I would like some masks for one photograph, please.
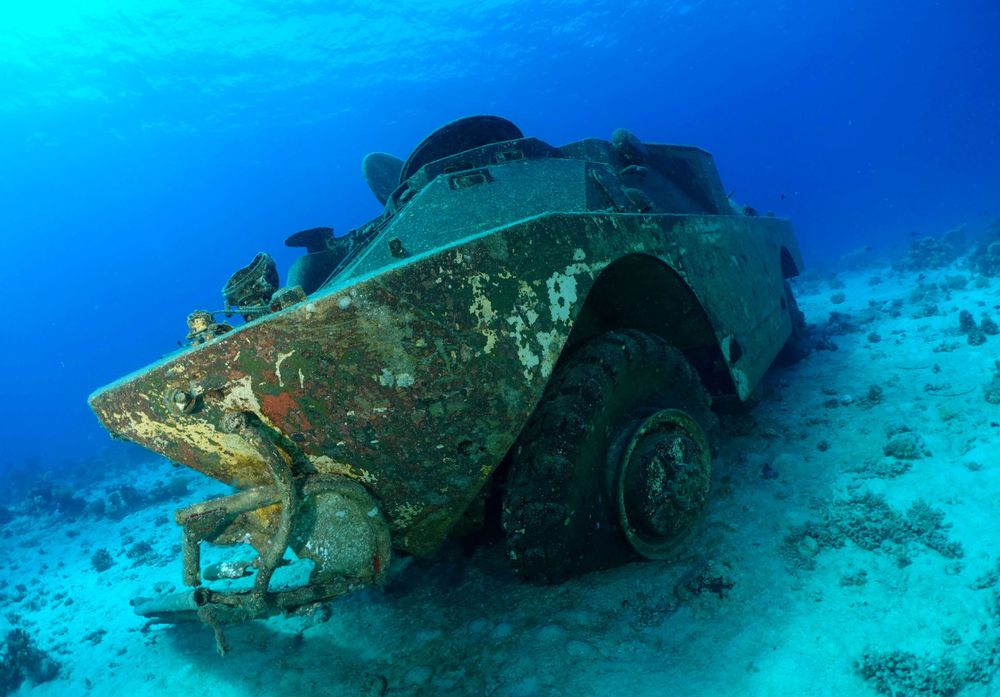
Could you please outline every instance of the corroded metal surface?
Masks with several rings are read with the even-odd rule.
[[[364,483],[382,501],[397,547],[426,555],[434,550],[497,466],[536,403],[597,278],[609,266],[636,255],[651,259],[690,289],[709,318],[735,392],[745,398],[771,362],[791,328],[783,308],[782,254],[797,256],[790,225],[779,219],[736,216],[561,213],[541,215],[400,261],[373,245],[384,260],[365,260],[378,271],[359,274],[288,309],[250,323],[222,337],[169,358],[94,394],[90,402],[109,430],[240,489],[271,484],[267,466],[245,439],[222,428],[227,413],[250,412],[285,438],[287,451],[300,453],[315,472],[341,474]],[[196,406],[186,412],[172,405],[176,393],[192,395]],[[664,297],[647,299],[651,306],[674,302]]]
[[[244,537],[263,555],[278,532],[289,529],[292,484],[333,474],[351,479],[371,493],[387,519],[394,547],[419,554],[432,553],[488,482],[541,397],[548,378],[560,358],[600,332],[630,328],[656,334],[681,351],[712,394],[746,400],[790,333],[783,278],[796,274],[801,262],[790,224],[781,219],[744,215],[728,200],[710,155],[697,148],[644,143],[628,131],[618,130],[610,142],[588,138],[556,149],[495,117],[470,117],[441,128],[416,149],[394,190],[379,186],[385,212],[361,228],[324,243],[340,251],[311,265],[308,298],[284,293],[284,302],[259,302],[246,325],[225,333],[198,332],[199,343],[94,393],[90,404],[111,433],[138,443],[267,502],[238,514],[218,539]],[[268,438],[225,426],[234,414],[250,418]]]
[[[536,407],[558,362],[595,337],[625,330],[660,337],[705,395],[746,400],[792,331],[784,279],[797,273],[802,264],[789,222],[740,210],[728,200],[710,155],[695,147],[647,144],[620,128],[609,141],[587,139],[558,148],[528,136],[504,119],[481,115],[450,123],[424,139],[405,164],[385,155],[365,168],[384,212],[361,227],[334,239],[330,227],[303,231],[288,241],[307,250],[289,272],[288,287],[278,291],[274,263],[263,253],[231,279],[224,292],[227,311],[237,307],[248,323],[233,330],[203,311],[188,317],[191,346],[92,394],[89,403],[112,434],[135,442],[234,487],[237,493],[177,511],[183,534],[183,574],[193,593],[135,604],[139,613],[160,620],[200,619],[213,627],[220,652],[227,650],[222,624],[302,609],[362,586],[385,582],[393,549],[431,555],[469,510],[484,514],[490,481]],[[682,445],[697,440],[690,431],[661,434],[644,444],[618,501],[629,501],[648,535],[628,538],[638,551],[654,557],[684,508],[662,506],[662,477],[689,454]],[[259,555],[208,573],[237,578],[257,572],[252,588],[226,591],[204,588],[200,554],[202,544],[250,544]],[[273,588],[270,580],[290,549],[312,569],[305,585]]]

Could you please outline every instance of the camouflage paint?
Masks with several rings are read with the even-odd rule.
[[[596,278],[611,263],[634,254],[660,259],[666,273],[675,273],[693,291],[712,324],[736,393],[746,399],[791,331],[783,301],[782,255],[800,261],[791,228],[785,220],[734,215],[653,215],[591,212],[543,214],[396,260],[381,236],[350,277],[294,306],[252,322],[207,343],[180,352],[100,390],[90,397],[91,406],[112,434],[133,441],[239,489],[273,484],[263,458],[243,439],[221,427],[225,416],[234,411],[251,412],[284,437],[283,451],[295,454],[313,472],[345,475],[364,484],[379,501],[392,529],[394,546],[418,554],[432,553],[495,470],[534,408]]]

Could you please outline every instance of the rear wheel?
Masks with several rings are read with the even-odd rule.
[[[702,511],[708,494],[711,462],[710,443],[718,426],[707,393],[681,353],[658,337],[631,329],[598,336],[573,354],[554,374],[543,398],[515,446],[504,499],[502,518],[510,560],[523,577],[540,582],[558,582],[577,573],[612,566],[635,557],[660,558],[669,553]]]

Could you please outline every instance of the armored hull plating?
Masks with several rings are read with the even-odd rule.
[[[587,140],[557,148],[521,135],[511,123],[492,117],[475,117],[450,124],[426,139],[402,167],[397,188],[385,192],[385,161],[374,189],[386,210],[370,224],[308,252],[313,268],[327,263],[329,274],[306,298],[177,353],[92,394],[90,404],[108,430],[243,491],[272,491],[249,508],[220,516],[208,533],[193,534],[191,520],[179,514],[190,542],[248,540],[274,565],[289,546],[301,557],[315,531],[302,520],[325,515],[315,495],[305,494],[310,482],[337,481],[372,499],[376,531],[350,533],[373,538],[353,566],[337,567],[338,553],[317,557],[320,576],[350,579],[349,586],[380,581],[389,562],[383,532],[396,550],[430,555],[497,482],[498,467],[515,467],[526,424],[544,408],[550,381],[576,353],[608,333],[627,330],[654,337],[678,351],[713,398],[746,400],[793,330],[785,279],[799,271],[800,258],[789,222],[739,210],[726,198],[709,155],[695,148],[646,144],[622,130],[611,141]],[[266,614],[267,579],[256,585],[256,601],[235,620]],[[196,558],[188,563],[189,583],[199,584]],[[565,506],[556,494],[542,501]]]

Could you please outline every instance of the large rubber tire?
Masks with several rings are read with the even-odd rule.
[[[504,496],[502,516],[508,555],[521,577],[540,583],[557,583],[582,572],[610,567],[638,557],[626,540],[607,479],[609,453],[635,419],[666,409],[682,410],[695,421],[711,443],[717,431],[717,420],[711,409],[711,399],[681,352],[660,338],[633,329],[607,333],[588,342],[559,367],[551,379],[543,397],[515,445]]]

